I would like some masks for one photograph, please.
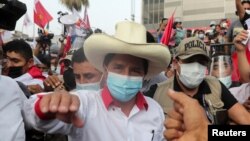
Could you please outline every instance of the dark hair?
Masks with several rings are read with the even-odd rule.
[[[33,56],[32,50],[29,44],[24,41],[25,40],[19,39],[21,40],[14,40],[9,42],[3,46],[4,53],[6,54],[7,52],[11,52],[15,51],[14,52],[19,54],[23,57],[24,57],[27,62],[29,60],[34,57]]]
[[[41,60],[41,63],[45,65],[49,68],[51,66],[51,62],[50,61],[51,57],[48,55],[39,54],[37,57],[39,60],[40,62]]]
[[[64,72],[63,76],[65,89],[68,91],[75,89],[76,85],[75,78],[73,71],[73,69],[71,68],[69,68],[65,71]]]
[[[104,59],[103,64],[104,66],[108,66],[109,63],[115,55],[116,54],[107,54]]]
[[[192,37],[192,30],[191,29],[187,29],[186,32],[187,39],[188,37]]]
[[[71,61],[73,66],[73,63],[76,63],[74,62],[79,63],[86,61],[87,61],[87,57],[86,59],[83,48],[82,47],[80,48],[76,51],[73,53],[72,60]]]
[[[196,33],[197,31],[197,33],[201,30],[199,29],[195,29],[193,33]]]
[[[219,56],[221,55],[218,55],[212,58],[215,58],[213,60],[214,62],[218,62],[219,60]],[[230,64],[232,64],[232,60],[230,56],[229,59],[230,60],[228,60]],[[221,56],[223,57],[223,61],[227,61],[226,58],[226,56]]]
[[[242,5],[246,3],[250,4],[250,0],[245,0],[241,1],[241,3]]]
[[[113,58],[116,54],[114,54],[110,53],[112,54],[107,54],[104,59],[103,64],[104,66],[108,66],[108,65]],[[144,73],[147,74],[148,70],[148,61],[146,59],[142,58],[143,60]]]
[[[176,27],[178,23],[183,23],[181,22],[174,22],[173,25],[173,29],[176,29]]]
[[[164,22],[162,21],[168,20],[168,18],[162,18],[161,21],[162,24]]]
[[[175,21],[173,24],[173,29],[177,29],[176,28],[177,23]]]

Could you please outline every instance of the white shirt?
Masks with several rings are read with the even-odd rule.
[[[234,87],[229,89],[233,96],[237,99],[239,103],[243,104],[250,96],[250,83],[245,83],[238,87]]]
[[[22,106],[23,101],[27,99],[26,98],[22,91],[14,80],[8,77],[0,75],[0,141],[25,141],[25,135],[24,124],[21,112]]]
[[[31,122],[31,124],[40,130],[46,131],[50,133],[56,133],[69,134],[69,141],[153,141],[159,141],[164,140],[163,136],[164,122],[164,116],[163,111],[159,104],[152,99],[144,96],[149,108],[139,109],[136,104],[131,111],[129,117],[124,114],[119,107],[117,107],[112,104],[106,108],[103,98],[100,91],[76,91],[81,103],[78,113],[81,118],[84,119],[84,128],[76,128],[69,124],[66,124],[60,121],[56,120],[41,120],[35,113],[36,109],[34,109],[35,100],[34,96],[29,99],[30,102],[26,102],[24,111],[26,112],[27,118],[26,120]],[[33,111],[30,113],[27,111]]]

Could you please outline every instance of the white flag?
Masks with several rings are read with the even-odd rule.
[[[23,22],[23,26],[27,27],[32,24],[32,23],[29,17],[27,12],[26,12]]]
[[[1,32],[0,33],[1,39],[0,37],[1,41],[0,42],[3,42],[1,43],[5,44],[10,41],[11,41],[13,36],[12,35],[11,31],[4,30]]]

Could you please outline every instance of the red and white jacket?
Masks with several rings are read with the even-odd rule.
[[[28,72],[14,79],[17,81],[21,82],[25,85],[35,85],[37,84],[41,86],[41,88],[44,88],[43,84],[43,80],[44,81],[46,77],[43,75],[41,70],[35,66],[32,66],[28,71]]]

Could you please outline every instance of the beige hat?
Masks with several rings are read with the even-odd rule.
[[[117,23],[116,28],[116,32],[114,36],[110,36],[105,34],[93,34],[85,41],[84,46],[84,51],[88,61],[98,69],[102,72],[104,70],[103,66],[103,62],[107,54],[126,54],[146,59],[149,63],[148,68],[148,72],[145,77],[145,79],[149,79],[155,75],[166,69],[169,64],[171,59],[171,55],[168,48],[162,44],[154,43],[147,43],[146,38],[146,30],[144,26],[140,24],[133,22],[128,21],[125,21]]]
[[[206,45],[203,41],[196,37],[189,37],[191,38],[186,38],[183,40],[181,42],[177,48],[175,57],[179,57],[180,59],[184,60],[196,55],[202,55],[209,61],[211,61],[210,57],[208,55],[207,48],[206,50]]]

